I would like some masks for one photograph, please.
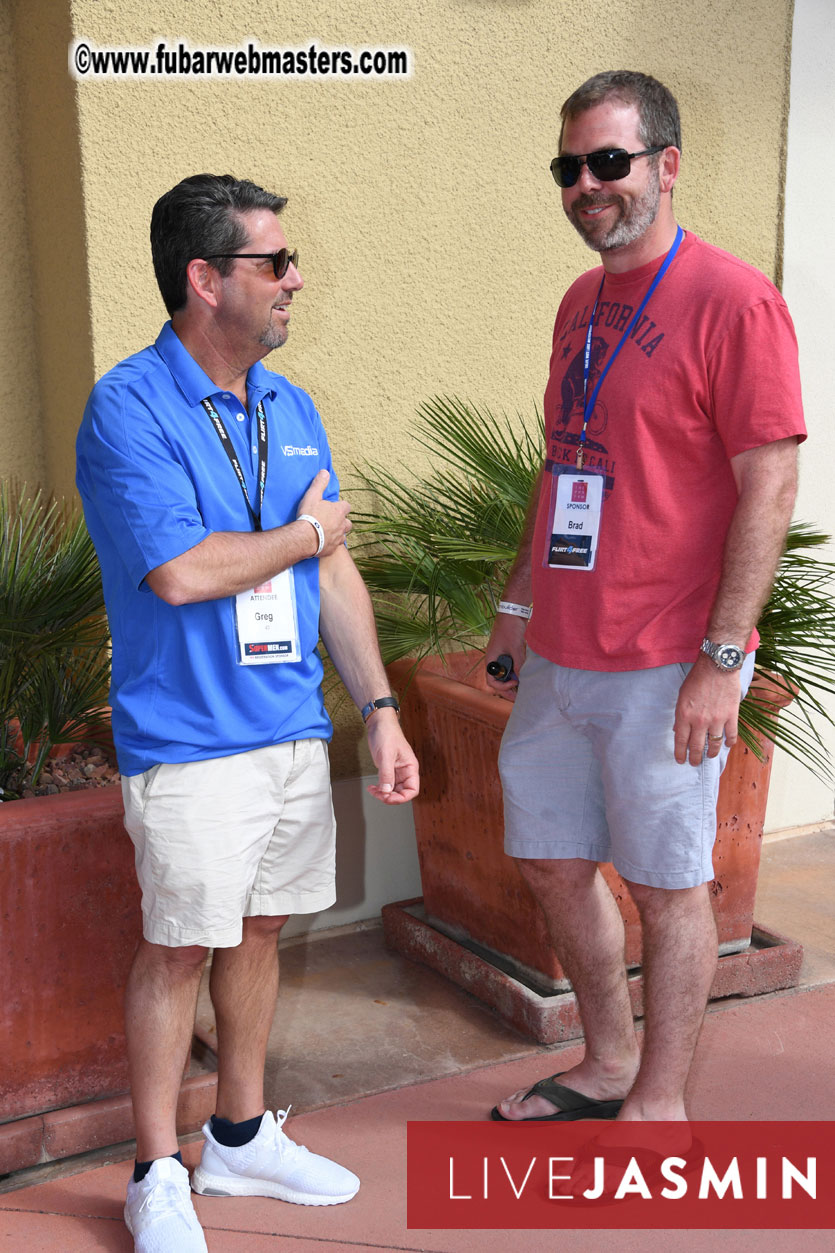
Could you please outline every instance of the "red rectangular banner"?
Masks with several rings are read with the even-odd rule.
[[[407,1224],[410,1229],[835,1229],[835,1124],[828,1122],[741,1122],[653,1123],[585,1121],[571,1123],[409,1122],[407,1126]]]

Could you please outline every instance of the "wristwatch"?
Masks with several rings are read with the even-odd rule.
[[[392,707],[399,716],[400,708],[397,699],[393,696],[387,696],[369,702],[360,711],[363,722],[367,722],[373,713],[382,708]]]
[[[739,670],[745,661],[745,651],[734,644],[722,644],[714,643],[705,637],[700,647],[700,651],[706,655],[712,660],[719,670],[726,672],[731,672]]]

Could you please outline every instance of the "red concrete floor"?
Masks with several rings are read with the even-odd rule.
[[[781,1253],[801,1253],[833,1247],[832,1231],[717,1232],[471,1231],[408,1230],[406,1226],[406,1124],[408,1120],[482,1120],[496,1100],[548,1073],[573,1065],[581,1049],[576,1044],[557,1049],[536,1048],[507,1060],[488,1059],[468,1070],[395,1088],[290,1118],[288,1133],[312,1149],[329,1154],[357,1172],[364,1183],[357,1197],[347,1205],[325,1208],[297,1207],[265,1199],[195,1198],[210,1253],[353,1253],[365,1249],[435,1253],[501,1253],[520,1242],[526,1250],[610,1250],[688,1253],[715,1248],[719,1236],[723,1253],[771,1248]],[[821,884],[821,864],[815,855],[820,888],[814,900],[797,892],[794,916],[762,916],[762,921],[799,937],[800,916],[814,919],[814,977],[798,989],[750,1000],[735,999],[713,1005],[707,1016],[689,1086],[689,1107],[694,1120],[835,1120],[835,1070],[830,1059],[835,1007],[830,921],[833,909],[821,914],[820,901],[831,895],[831,885]],[[116,1153],[62,1167],[53,1177],[0,1194],[0,1250],[16,1253],[131,1253],[132,1241],[122,1222],[123,1195],[131,1165]],[[795,850],[778,847],[771,860],[792,862],[783,869],[787,891],[781,895],[770,877],[766,891],[785,903],[805,876],[809,845],[794,840]],[[184,1157],[190,1167],[198,1160],[199,1144],[185,1145]]]

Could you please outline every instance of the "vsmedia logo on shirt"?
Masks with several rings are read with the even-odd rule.
[[[319,449],[309,445],[305,447],[301,447],[289,445],[285,445],[281,448],[285,456],[317,456]]]
[[[572,493],[571,498],[573,502],[587,502],[587,497],[588,485],[586,481],[578,480],[572,484]]]

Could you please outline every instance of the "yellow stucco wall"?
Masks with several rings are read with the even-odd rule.
[[[15,57],[20,166],[2,172],[23,184],[16,211],[29,243],[28,284],[31,295],[32,322],[23,347],[20,332],[11,343],[0,338],[0,350],[14,368],[31,370],[33,396],[39,396],[39,413],[28,418],[28,437],[36,440],[45,486],[61,494],[71,493],[74,474],[74,432],[93,380],[90,306],[85,240],[94,230],[99,210],[83,204],[75,86],[67,74],[67,45],[72,33],[69,6],[64,0],[0,0],[12,18],[12,45]],[[0,413],[0,441],[19,438],[19,405]],[[3,199],[8,203],[8,182]]]
[[[45,475],[41,421],[40,393],[33,336],[34,316],[31,286],[31,270],[20,146],[17,67],[15,61],[11,8],[6,4],[0,4],[0,164],[4,177],[4,193],[0,200],[0,237],[3,241],[3,259],[0,268],[0,351],[3,367],[0,373],[0,474],[33,483],[43,483]]]
[[[560,295],[574,274],[596,262],[565,222],[547,164],[556,150],[560,103],[581,80],[602,69],[627,66],[653,73],[675,89],[684,115],[685,157],[676,203],[683,224],[775,275],[779,263],[782,143],[787,92],[791,0],[585,0],[423,0],[404,6],[381,0],[209,0],[199,6],[184,0],[15,0],[18,75],[40,74],[69,152],[52,154],[67,197],[66,241],[86,270],[36,290],[39,331],[74,320],[79,388],[154,337],[165,315],[152,276],[147,238],[149,214],[156,197],[186,174],[207,170],[250,177],[289,197],[284,229],[299,251],[306,288],[295,304],[290,343],[267,362],[310,391],[323,414],[342,475],[364,454],[417,465],[420,455],[403,441],[418,402],[436,392],[452,392],[499,409],[530,414],[543,391],[553,317]],[[69,81],[61,39],[38,43],[32,29],[58,19],[97,45],[148,45],[184,37],[193,47],[238,44],[253,36],[265,46],[408,47],[415,61],[409,80]],[[60,404],[42,352],[40,371],[51,486],[68,491],[77,406]],[[356,730],[344,729],[336,745],[337,769],[350,775],[359,768]],[[35,223],[34,263],[43,272],[52,242],[47,221]],[[37,97],[32,82],[20,92],[32,144]],[[30,155],[26,175],[33,193],[49,172]],[[0,350],[15,353],[18,339],[5,327]],[[77,204],[69,166],[76,158],[81,178]]]

